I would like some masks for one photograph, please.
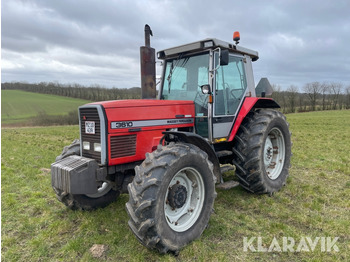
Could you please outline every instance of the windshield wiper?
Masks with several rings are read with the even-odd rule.
[[[174,59],[171,63],[170,71],[168,77],[167,76],[168,86],[168,92],[170,95],[170,90],[171,86],[172,76],[175,69],[176,68],[177,68],[180,63],[182,59],[183,55],[181,54],[178,59],[175,60],[175,64],[174,61]],[[185,65],[189,59],[190,58],[186,58],[182,63],[183,63],[181,66]]]
[[[174,68],[174,64],[175,63],[171,62],[171,65],[169,74],[167,78],[168,84],[168,94],[170,94],[171,82],[172,75]]]

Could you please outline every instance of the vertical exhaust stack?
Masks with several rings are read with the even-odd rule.
[[[155,49],[150,47],[150,36],[153,36],[150,26],[146,24],[144,29],[145,33],[145,46],[140,46],[140,54],[141,76],[141,95],[142,99],[156,99],[156,72],[155,53]]]

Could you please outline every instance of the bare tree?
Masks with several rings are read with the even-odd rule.
[[[285,107],[284,102],[284,92],[281,91],[281,87],[280,85],[272,84],[273,93],[272,94],[272,98],[283,108]]]
[[[313,83],[309,83],[305,84],[304,89],[304,90],[308,97],[310,101],[311,105],[311,110],[315,111],[316,110],[317,100],[322,89],[321,87],[322,85],[318,82],[311,82]]]
[[[326,110],[327,108],[327,103],[326,99],[329,94],[330,90],[330,85],[328,83],[324,82],[321,86],[322,100],[322,110]]]
[[[305,112],[306,110],[306,105],[304,101],[304,94],[299,93],[298,96],[299,106],[299,110],[297,111],[301,112]]]
[[[345,90],[345,107],[346,109],[350,109],[350,86],[348,86]]]
[[[290,109],[291,113],[294,113],[296,110],[296,106],[298,94],[298,87],[294,85],[291,85],[287,90],[286,96],[287,94],[287,99]]]
[[[337,109],[337,106],[339,102],[339,98],[343,87],[341,83],[331,83],[330,86],[330,91],[332,99],[332,109],[335,110]]]

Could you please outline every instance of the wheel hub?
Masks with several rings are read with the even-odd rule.
[[[269,133],[266,139],[264,150],[264,163],[266,172],[268,177],[273,180],[277,179],[280,175],[283,169],[285,158],[285,144],[283,135],[280,129],[274,127]]]
[[[164,201],[164,211],[167,223],[171,229],[177,232],[183,232],[189,229],[197,220],[201,213],[203,206],[205,195],[204,183],[200,173],[195,169],[191,167],[185,167],[177,172],[172,179],[168,186]]]
[[[176,184],[171,187],[170,187],[167,199],[169,204],[173,209],[177,208],[181,208],[186,202],[187,196],[187,191],[185,186],[178,184]]]
[[[273,146],[270,138],[269,136],[266,140],[265,147],[265,152],[264,159],[265,165],[269,165],[272,159],[273,155]]]

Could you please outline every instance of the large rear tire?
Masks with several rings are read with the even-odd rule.
[[[290,166],[291,150],[291,135],[289,130],[289,126],[284,115],[276,110],[268,109],[260,109],[248,114],[241,125],[236,135],[233,148],[234,158],[233,164],[236,166],[236,173],[242,186],[251,192],[261,194],[266,193],[271,194],[281,189],[286,183]]]
[[[85,195],[81,194],[70,194],[59,189],[54,187],[53,188],[59,201],[61,202],[69,208],[73,210],[91,210],[105,207],[116,200],[120,194],[120,191],[113,190],[111,183],[105,182],[98,188],[98,192],[94,194]],[[80,155],[80,141],[77,139],[72,142],[72,144],[65,147],[60,155],[56,157],[56,161],[60,160],[72,155]]]
[[[129,198],[126,208],[130,218],[129,222],[129,226],[140,242],[148,248],[155,249],[162,253],[173,252],[177,252],[182,248],[195,239],[199,238],[207,226],[213,209],[214,201],[216,196],[215,187],[215,177],[213,173],[213,165],[208,159],[207,154],[194,145],[188,144],[179,144],[171,143],[167,146],[158,146],[157,150],[149,154],[146,154],[146,158],[142,164],[135,168],[136,175],[132,183],[128,184]]]

